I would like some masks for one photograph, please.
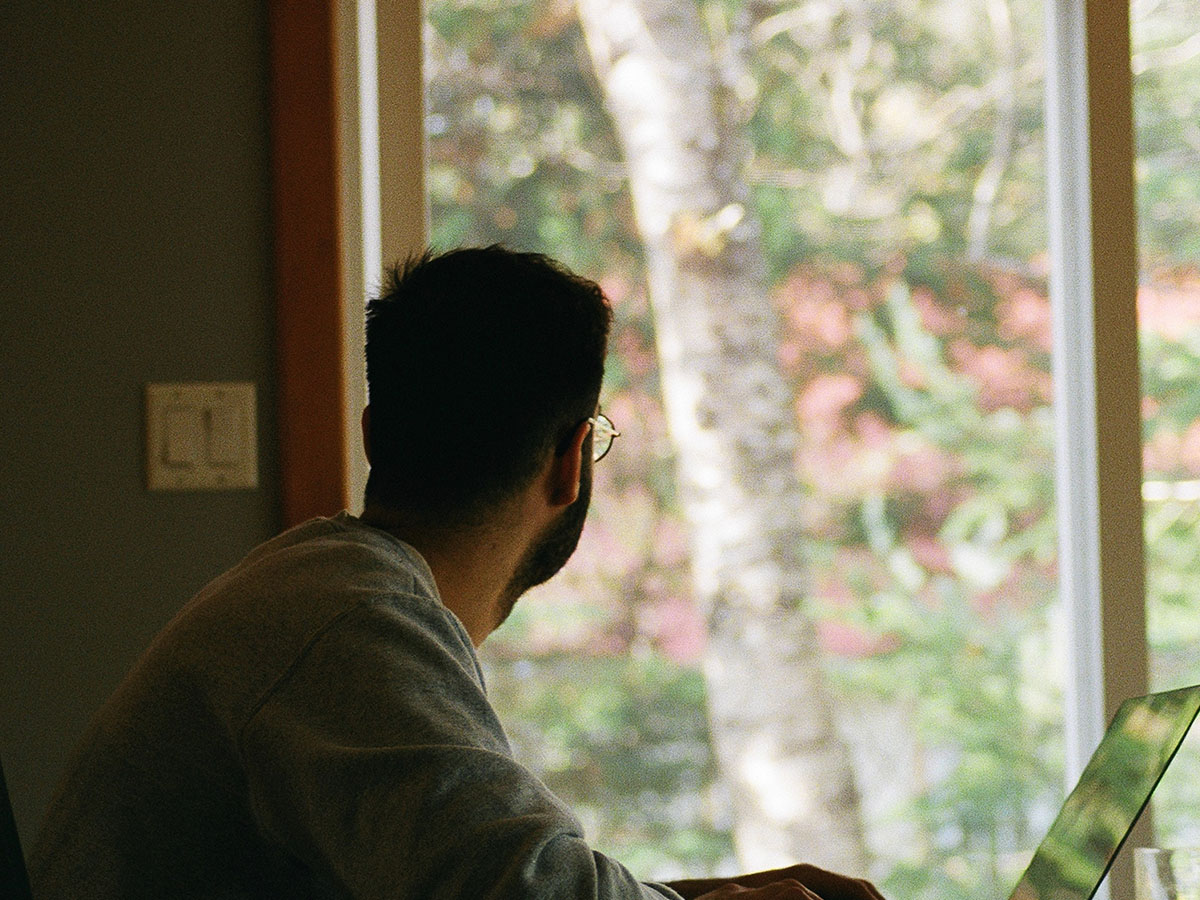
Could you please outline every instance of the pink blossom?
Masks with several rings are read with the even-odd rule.
[[[915,390],[924,390],[928,385],[928,379],[926,371],[919,365],[911,360],[903,358],[898,361],[898,370],[897,374],[901,382],[906,386]]]
[[[1003,339],[1010,341],[1027,341],[1033,346],[1048,353],[1052,349],[1051,314],[1049,299],[1032,290],[1026,288],[1001,301],[997,306],[998,332]]]
[[[892,471],[891,483],[896,488],[921,493],[932,493],[940,489],[948,479],[956,473],[957,467],[953,458],[944,452],[934,447],[926,446],[901,455]]]
[[[854,625],[839,622],[825,621],[817,624],[818,640],[823,651],[829,654],[846,658],[857,659],[872,657],[895,651],[901,646],[901,638],[894,633],[874,634]]]
[[[976,347],[965,341],[957,341],[950,347],[950,354],[965,375],[975,381],[980,388],[979,404],[984,410],[991,411],[1005,407],[1026,410],[1045,402],[1049,376],[1038,372],[1029,365],[1024,351],[1017,349],[1004,349],[993,346]]]
[[[1188,271],[1183,273],[1162,275],[1155,283],[1141,286],[1138,291],[1138,316],[1140,326],[1169,339],[1178,340],[1200,325],[1200,272]]]
[[[942,337],[962,333],[965,322],[965,315],[959,306],[949,307],[938,299],[928,288],[920,287],[912,291],[911,300],[918,313],[925,328],[935,335]]]
[[[798,368],[805,354],[805,348],[799,340],[785,338],[780,341],[777,351],[777,358],[782,368],[787,371],[792,371]]]
[[[604,407],[604,411],[614,423],[618,431],[622,432],[621,442],[628,442],[644,409],[639,407],[637,396],[628,392],[624,392],[607,399]]]
[[[1200,422],[1193,422],[1187,428],[1183,436],[1180,449],[1179,463],[1186,472],[1190,474],[1200,473]]]
[[[816,342],[830,348],[842,347],[852,337],[852,328],[846,304],[834,287],[826,280],[794,275],[783,287],[780,296],[786,321],[800,336],[811,342]]]
[[[702,658],[706,648],[707,628],[702,616],[691,602],[681,596],[670,596],[649,609],[650,628],[658,645],[666,656],[678,664],[691,664]]]
[[[894,436],[894,430],[891,426],[875,413],[867,411],[857,416],[854,423],[857,434],[865,448],[871,450],[890,449]]]
[[[819,579],[815,591],[815,596],[828,605],[838,608],[849,608],[858,602],[856,597],[842,578],[840,570],[835,574],[827,574]]]
[[[905,541],[905,545],[912,554],[917,563],[929,573],[938,574],[947,574],[954,571],[949,552],[943,543],[935,538],[927,536],[912,536]]]
[[[680,523],[670,519],[664,518],[658,521],[654,533],[652,551],[655,565],[670,568],[685,565],[689,560],[690,547],[687,533]]]
[[[1165,430],[1158,430],[1145,443],[1143,447],[1143,466],[1147,474],[1165,475],[1177,471],[1178,464],[1181,454],[1182,440],[1181,436],[1173,432]]]
[[[630,283],[623,275],[616,273],[607,273],[600,278],[598,283],[613,307],[621,305],[627,298],[630,292]]]
[[[861,398],[863,386],[854,376],[842,375],[820,375],[813,379],[805,388],[796,402],[797,413],[802,423],[833,418],[841,414],[845,408]]]
[[[657,362],[654,354],[647,346],[641,335],[635,329],[627,328],[621,330],[616,336],[614,349],[621,358],[631,375],[638,378],[644,377],[653,371]]]

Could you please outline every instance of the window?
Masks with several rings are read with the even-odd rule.
[[[600,2],[569,9],[545,3],[479,5],[448,2],[428,4],[428,171],[434,244],[501,241],[546,251],[604,279],[618,311],[605,405],[623,429],[622,447],[599,468],[594,515],[575,563],[486,647],[494,693],[525,759],[587,816],[597,843],[651,876],[780,865],[797,858],[873,872],[896,895],[983,896],[1013,883],[1063,783],[1059,682],[1030,676],[1051,666],[1055,589],[1052,389],[1042,146],[1041,8],[1035,4],[785,5],[767,9],[680,2],[669,28],[621,18]],[[623,40],[636,49],[620,57],[607,52]]]
[[[726,120],[739,128],[708,132],[746,167],[712,156],[717,188],[696,213],[653,223],[627,186],[639,176],[620,128],[611,68],[597,73],[572,4],[429,1],[426,9],[428,188],[436,243],[498,239],[551,252],[604,281],[620,310],[605,404],[626,436],[601,469],[590,531],[552,606],[531,597],[489,649],[493,691],[519,748],[582,812],[594,838],[645,877],[732,869],[739,827],[754,845],[796,857],[780,835],[812,802],[828,835],[831,809],[842,804],[840,860],[864,849],[873,874],[900,895],[1003,896],[1061,797],[1062,772],[1082,763],[1114,702],[1144,685],[1144,635],[1118,632],[1112,623],[1141,620],[1141,543],[1119,529],[1140,522],[1139,452],[1113,423],[1137,418],[1129,351],[1136,339],[1123,286],[1134,284],[1133,199],[1120,190],[1132,151],[1119,138],[1129,82],[1085,60],[1124,47],[1124,24],[1065,1],[1047,10],[1022,0],[943,4],[699,4],[697,47],[711,57]],[[761,257],[742,268],[764,286],[776,332],[736,333],[748,310],[741,302],[723,337],[738,349],[739,411],[767,417],[765,454],[792,458],[795,482],[756,475],[707,528],[688,528],[706,483],[735,450],[671,408],[698,408],[687,367],[661,403],[655,395],[673,355],[694,351],[687,315],[665,339],[654,296],[663,279],[698,278],[751,237]],[[1157,649],[1182,638],[1196,601],[1178,589],[1159,610],[1154,593],[1177,577],[1192,544],[1183,443],[1189,424],[1173,374],[1187,342],[1142,341],[1144,372],[1176,390],[1142,405],[1171,409],[1168,419],[1147,418],[1147,519],[1151,638]],[[1171,222],[1186,222],[1188,111],[1177,109],[1173,131],[1139,133],[1141,205],[1170,211],[1155,225],[1165,252],[1142,267],[1186,282],[1188,252]],[[1147,24],[1133,58],[1152,112],[1185,81],[1192,37]],[[734,534],[773,490],[803,499],[802,552],[792,561]],[[725,736],[785,680],[838,697],[798,725],[760,728],[731,749]],[[755,628],[737,613],[782,570],[801,619],[780,615]],[[806,795],[807,767],[843,758],[848,747],[859,794]],[[1050,376],[1048,287],[1077,344]],[[1165,3],[1134,5],[1137,22],[1195,22]],[[751,677],[717,641],[781,661]],[[796,765],[795,735],[818,735],[834,749]],[[705,713],[721,675],[735,689],[720,718]],[[722,568],[730,546],[705,542],[715,534],[739,547],[739,581]],[[1071,670],[1058,673],[1064,631],[1074,633]],[[682,453],[692,453],[692,483],[674,478]],[[1042,60],[1050,59],[1049,108],[1042,110]],[[782,384],[761,373],[766,342]],[[833,709],[854,711],[850,728],[826,720]],[[1093,208],[1090,183],[1116,188]],[[815,781],[847,785],[835,764]],[[1067,606],[1057,605],[1056,574],[1065,578]],[[1054,445],[1062,472],[1055,511]],[[1174,75],[1161,74],[1157,58],[1175,59]],[[788,410],[782,425],[759,407]],[[738,781],[759,799],[738,799]],[[1093,354],[1103,377],[1090,383]],[[1059,689],[1070,695],[1064,724]]]

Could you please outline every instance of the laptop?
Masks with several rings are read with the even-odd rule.
[[[1121,704],[1108,729],[1029,864],[1009,900],[1091,900],[1200,711],[1200,685],[1185,688],[1128,699]]]

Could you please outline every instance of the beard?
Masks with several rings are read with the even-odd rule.
[[[531,588],[544,583],[557,574],[573,554],[578,544],[589,508],[592,483],[591,463],[588,459],[581,477],[579,495],[557,518],[548,524],[533,542],[521,559],[502,596],[500,624],[507,619],[519,598]]]

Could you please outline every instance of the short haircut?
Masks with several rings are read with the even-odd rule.
[[[551,451],[561,452],[574,427],[595,413],[602,377],[612,311],[600,287],[544,255],[517,252],[495,245],[418,255],[395,267],[378,297],[367,305],[366,356],[372,465],[366,488],[366,502],[434,520],[473,516],[510,497],[529,484]]]

